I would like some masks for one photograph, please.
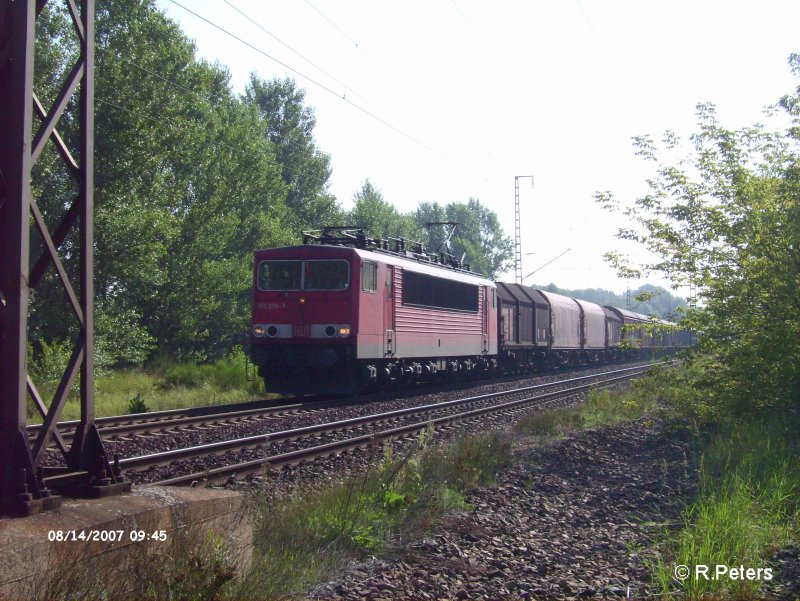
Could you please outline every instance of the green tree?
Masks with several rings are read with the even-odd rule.
[[[328,190],[331,173],[330,156],[317,148],[313,134],[316,123],[313,108],[304,104],[306,92],[297,88],[295,82],[289,78],[265,81],[252,74],[244,95],[245,101],[258,108],[264,120],[263,134],[272,144],[281,167],[281,176],[287,187],[286,205],[296,214],[296,229],[320,227],[338,222],[340,210],[333,195]]]
[[[402,237],[412,240],[418,240],[421,233],[413,219],[409,216],[398,211],[395,206],[386,201],[381,193],[369,180],[365,180],[361,188],[353,196],[354,207],[347,214],[346,220],[348,225],[361,226],[366,228],[372,236],[383,238],[398,238]]]
[[[633,224],[619,231],[618,237],[639,242],[663,259],[641,267],[662,272],[677,285],[696,285],[699,309],[692,310],[684,321],[701,334],[699,347],[705,365],[712,365],[697,384],[704,393],[693,400],[710,411],[741,410],[790,402],[800,403],[800,226],[800,139],[797,128],[800,87],[795,95],[785,97],[780,103],[794,118],[795,127],[787,132],[772,132],[760,125],[733,131],[720,126],[712,104],[698,105],[699,128],[686,145],[669,131],[659,147],[648,136],[635,139],[638,153],[656,166],[656,175],[648,182],[652,191],[623,208],[610,193],[598,194],[598,200],[611,209],[621,210]],[[641,269],[624,264],[620,256],[611,253],[608,259],[625,273]],[[795,74],[800,75],[800,54],[789,59]],[[660,158],[672,151],[674,158]]]
[[[139,361],[155,347],[183,356],[201,357],[222,355],[234,335],[246,327],[249,310],[250,266],[254,248],[286,242],[290,213],[285,205],[286,189],[272,143],[262,135],[267,124],[257,109],[231,92],[227,70],[195,59],[195,48],[176,24],[159,12],[151,0],[109,0],[98,5],[96,16],[95,217],[95,287],[99,344],[111,362]],[[38,28],[36,85],[45,105],[52,99],[75,47],[70,21],[62,8],[47,5],[40,18],[45,26]],[[74,194],[67,172],[50,147],[32,176],[34,188],[50,224],[60,219]],[[34,334],[47,341],[70,336],[70,322],[52,308],[63,305],[51,271],[38,290],[31,321]],[[59,125],[59,130],[74,149],[73,102]],[[63,245],[68,270],[74,272],[77,259],[70,237]],[[118,344],[122,330],[128,344]]]

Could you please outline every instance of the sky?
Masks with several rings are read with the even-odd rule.
[[[316,111],[316,145],[331,156],[330,189],[345,209],[366,178],[400,211],[413,211],[421,201],[452,202],[476,198],[496,212],[507,235],[514,236],[515,176],[533,176],[520,179],[522,270],[526,284],[554,284],[566,288],[598,287],[621,292],[644,283],[665,284],[655,273],[640,281],[621,280],[601,258],[606,251],[621,250],[635,260],[647,260],[647,253],[614,239],[618,227],[629,225],[620,216],[607,213],[593,200],[597,191],[612,191],[624,204],[646,193],[652,167],[634,154],[632,136],[648,134],[657,140],[666,129],[686,138],[695,130],[697,102],[714,102],[722,126],[736,128],[767,121],[762,110],[798,86],[787,65],[788,54],[800,51],[800,1],[640,0],[407,0],[393,3],[375,0],[159,0],[156,4],[194,40],[200,57],[228,67],[234,92],[242,92],[252,71],[263,79],[291,77],[306,91],[306,103]],[[247,42],[249,47],[182,8],[176,2]],[[513,268],[503,280],[514,281]]]

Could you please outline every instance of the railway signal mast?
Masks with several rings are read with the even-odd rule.
[[[94,328],[93,249],[94,65],[94,0],[65,0],[80,50],[52,106],[46,110],[33,90],[36,20],[48,0],[19,0],[0,4],[0,22],[5,25],[3,50],[0,54],[0,94],[4,104],[0,119],[0,304],[0,502],[0,514],[22,516],[58,506],[60,498],[49,494],[44,477],[59,491],[69,495],[96,497],[131,489],[108,462],[94,420],[93,332]],[[29,296],[52,263],[69,302],[64,307],[77,320],[79,333],[65,371],[48,408],[27,372]],[[48,142],[52,142],[79,191],[74,199],[64,201],[69,208],[52,231],[46,223],[31,189],[31,170]],[[81,417],[69,449],[55,426],[76,377],[80,380]],[[78,123],[78,153],[68,147],[55,128],[76,91],[80,97],[75,117]],[[75,227],[77,231],[79,263],[76,294],[58,249]],[[29,394],[44,424],[32,446],[27,431],[27,399]],[[51,442],[62,452],[67,468],[45,468],[42,461]],[[31,262],[31,222],[35,225],[45,251]],[[38,129],[33,136],[34,110],[38,118]]]
[[[534,179],[531,174],[530,176],[515,176],[515,226],[514,230],[515,234],[515,282],[520,285],[523,279],[522,272],[522,260],[521,237],[521,233],[519,180],[525,178],[531,178],[531,186],[533,189],[534,183]]]

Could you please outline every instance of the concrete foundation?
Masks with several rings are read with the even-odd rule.
[[[48,589],[48,582],[70,572],[71,567],[78,565],[103,566],[103,574],[116,579],[115,569],[126,569],[132,558],[157,560],[160,553],[175,557],[176,551],[185,552],[193,545],[212,545],[226,549],[226,554],[240,569],[249,565],[252,552],[252,518],[244,496],[230,491],[171,487],[137,487],[130,494],[93,500],[64,500],[60,509],[24,518],[0,519],[0,599],[27,599]]]

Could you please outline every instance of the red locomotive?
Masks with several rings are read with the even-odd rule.
[[[510,372],[611,362],[676,346],[676,334],[653,334],[653,324],[674,325],[614,307],[606,307],[517,284],[496,283],[474,273],[450,255],[428,253],[418,244],[407,246],[403,239],[388,241],[368,237],[361,228],[326,228],[320,233],[305,233],[303,245],[256,251],[255,256],[253,310],[250,355],[269,391],[296,394],[321,393],[348,393],[372,386],[428,381],[444,377],[489,375],[497,371]]]
[[[321,235],[305,234],[304,245],[258,251],[255,256],[253,314],[251,337],[251,358],[270,391],[292,393],[351,392],[362,387],[390,382],[430,380],[443,373],[490,371],[497,366],[497,300],[495,283],[471,272],[452,257],[425,253],[418,245],[407,249],[402,239],[392,242],[368,238],[361,229],[326,228]]]

